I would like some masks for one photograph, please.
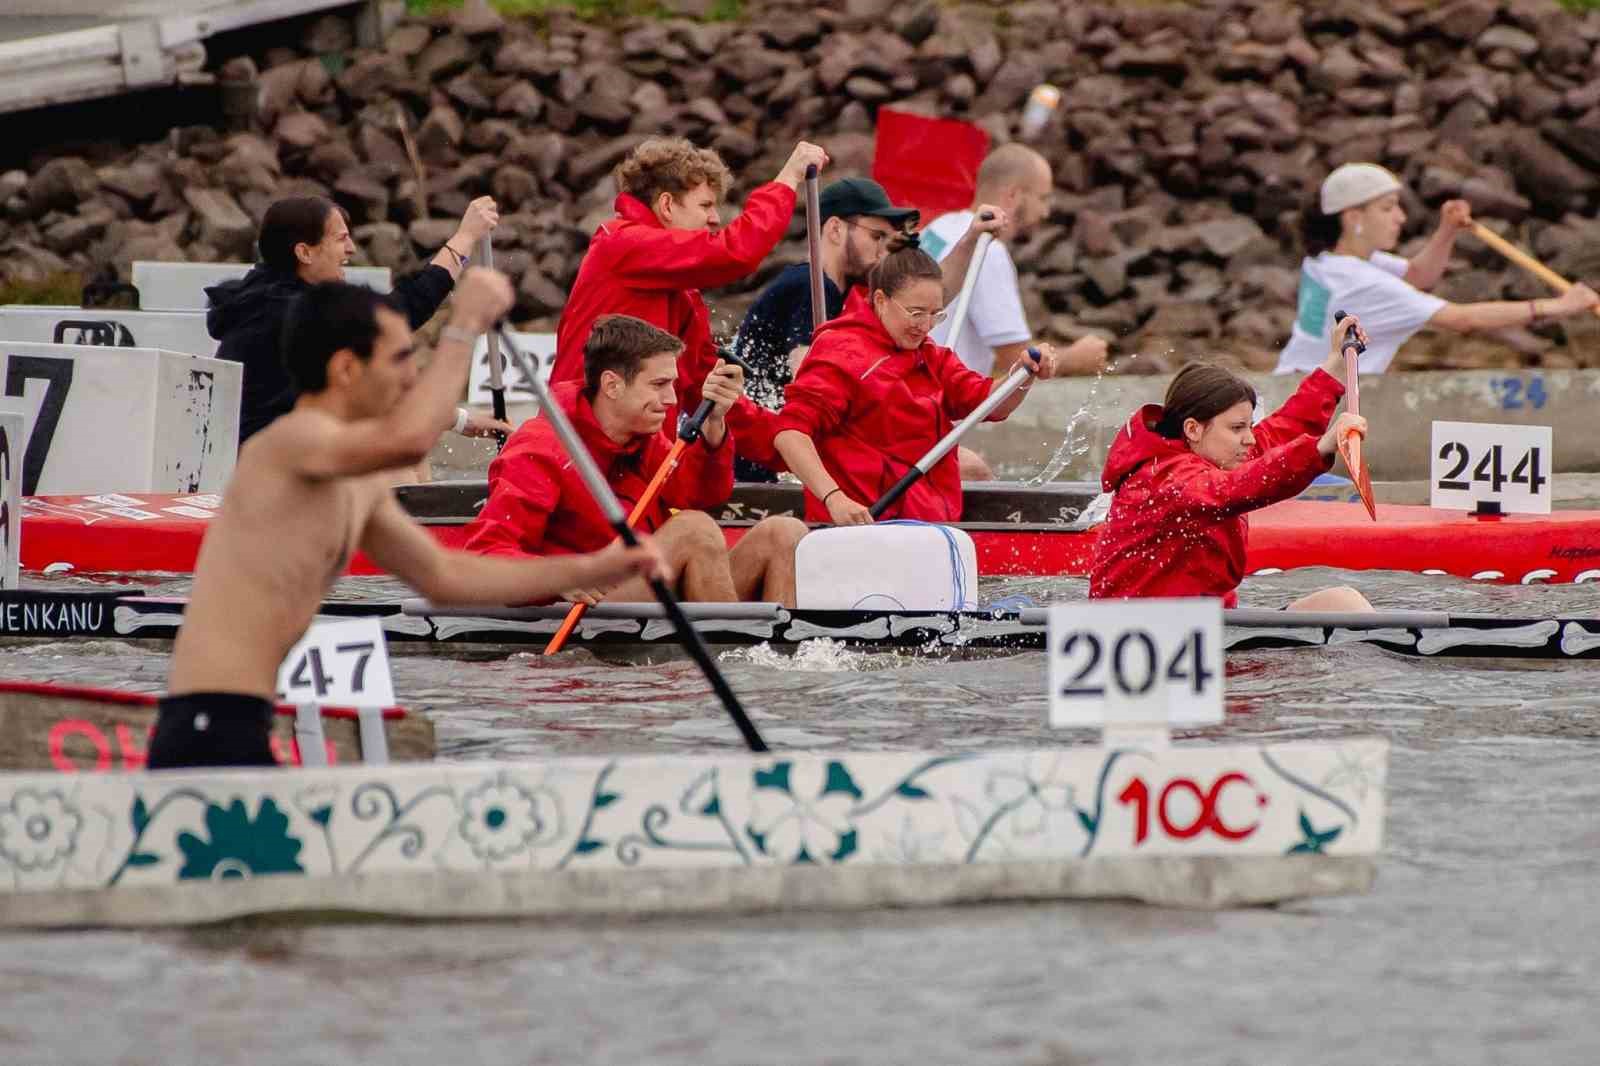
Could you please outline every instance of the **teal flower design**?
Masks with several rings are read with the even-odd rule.
[[[269,796],[263,799],[254,820],[249,818],[243,799],[236,798],[226,807],[208,803],[204,814],[208,839],[202,839],[188,832],[179,833],[176,841],[186,860],[178,875],[179,879],[208,879],[245,878],[260,874],[305,873],[298,859],[303,843],[288,832],[289,819]]]
[[[842,762],[783,760],[755,773],[750,822],[745,831],[761,853],[789,864],[842,862],[857,850],[858,840],[853,824],[854,809],[863,794]]]
[[[0,808],[0,857],[24,872],[52,870],[74,853],[83,818],[77,809],[69,804],[59,790],[41,791],[25,787],[15,793],[10,803]]]
[[[1327,846],[1341,835],[1343,827],[1337,826],[1327,830],[1316,830],[1306,813],[1302,810],[1299,816],[1299,826],[1304,838],[1288,850],[1287,854],[1324,854]]]

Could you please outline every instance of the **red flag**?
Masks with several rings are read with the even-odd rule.
[[[893,203],[920,209],[924,225],[943,213],[971,207],[975,192],[978,169],[989,148],[989,135],[977,125],[953,119],[931,118],[886,107],[879,109],[872,177],[882,185]]]

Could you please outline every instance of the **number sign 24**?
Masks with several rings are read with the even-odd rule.
[[[377,618],[364,618],[316,621],[288,654],[278,670],[277,695],[288,703],[348,707],[390,707],[395,703],[392,681],[381,624]]]
[[[1435,508],[1473,509],[1479,501],[1495,501],[1503,512],[1550,514],[1551,507],[1552,430],[1548,427],[1435,421],[1432,425],[1433,464],[1430,503]]]
[[[1094,601],[1053,607],[1050,614],[1050,724],[1055,727],[1129,725],[1203,725],[1222,721],[1222,610],[1218,599]]]

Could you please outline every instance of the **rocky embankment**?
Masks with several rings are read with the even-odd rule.
[[[773,174],[797,138],[817,139],[834,157],[833,175],[870,170],[874,111],[884,105],[967,118],[1010,140],[1029,90],[1045,80],[1063,88],[1061,107],[1035,144],[1054,164],[1058,189],[1051,220],[1016,250],[1036,330],[1054,338],[1101,330],[1132,370],[1158,370],[1197,350],[1269,366],[1292,318],[1297,268],[1296,211],[1329,168],[1347,160],[1381,160],[1409,182],[1407,243],[1431,232],[1442,200],[1463,195],[1492,227],[1515,238],[1568,277],[1600,279],[1600,12],[1573,14],[1551,0],[1389,0],[1385,4],[1233,2],[1103,5],[1051,0],[968,7],[859,0],[824,5],[753,1],[735,22],[702,22],[706,0],[667,0],[683,16],[600,25],[559,13],[537,21],[405,21],[378,50],[358,50],[339,19],[319,21],[297,53],[282,49],[222,70],[228,98],[254,103],[233,129],[183,128],[160,142],[90,157],[41,155],[30,168],[0,175],[0,275],[24,279],[71,271],[92,279],[141,259],[249,259],[256,222],[274,198],[315,191],[348,207],[366,261],[405,271],[439,247],[471,197],[489,191],[501,201],[506,223],[496,238],[498,264],[518,281],[518,316],[534,328],[552,327],[593,226],[610,212],[610,167],[646,135],[670,132],[717,148],[738,176],[734,197]],[[1600,364],[1600,329],[1587,320],[1489,339],[1413,341],[1400,365]],[[1455,300],[1526,298],[1544,291],[1466,236],[1440,293]],[[799,216],[788,240],[755,278],[711,298],[719,327],[731,329],[766,276],[805,255]],[[421,182],[401,130],[410,131],[424,176]]]

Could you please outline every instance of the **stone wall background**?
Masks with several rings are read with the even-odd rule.
[[[670,0],[679,17],[594,24],[564,13],[524,21],[464,15],[404,21],[379,50],[356,50],[349,26],[336,17],[317,21],[297,50],[280,48],[222,69],[224,96],[255,105],[233,128],[182,127],[160,142],[77,155],[41,155],[27,168],[0,174],[0,276],[27,281],[67,271],[126,280],[132,259],[250,260],[256,223],[273,199],[299,193],[329,194],[351,212],[363,262],[413,270],[449,236],[469,198],[489,191],[503,203],[496,264],[516,278],[522,325],[551,329],[593,227],[611,212],[610,166],[648,134],[680,134],[719,150],[737,176],[732,201],[776,172],[797,138],[819,140],[835,159],[828,178],[870,170],[874,113],[883,104],[978,121],[997,143],[1013,138],[1027,93],[1044,80],[1063,89],[1062,105],[1034,145],[1053,162],[1058,189],[1050,221],[1015,249],[1035,331],[1053,339],[1100,331],[1128,371],[1158,371],[1198,353],[1252,367],[1270,367],[1292,321],[1298,262],[1297,211],[1330,167],[1352,159],[1382,161],[1408,182],[1406,247],[1432,232],[1442,200],[1465,195],[1480,218],[1570,278],[1600,279],[1600,12],[1571,13],[1552,0],[1095,4],[1042,0],[992,6],[845,0],[823,5],[757,0],[737,22],[703,22],[705,0]],[[1422,337],[1403,350],[1398,366],[1600,365],[1600,324],[1588,319],[1486,338]],[[1454,300],[1527,299],[1546,291],[1465,235],[1439,294]],[[804,260],[803,220],[798,213],[788,239],[753,279],[709,296],[718,327],[731,332],[761,284],[785,264]],[[427,174],[421,189],[398,128],[403,114]]]

